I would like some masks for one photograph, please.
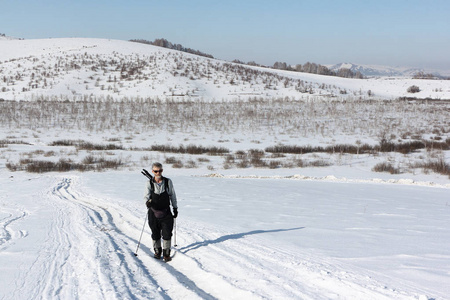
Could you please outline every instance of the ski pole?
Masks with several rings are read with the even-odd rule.
[[[174,247],[177,247],[176,236],[176,217],[174,220]]]
[[[147,211],[144,223],[140,236],[136,251],[134,254],[136,257],[137,255],[137,254],[141,241],[142,236],[144,231],[145,225],[147,221],[148,213],[148,209]]]

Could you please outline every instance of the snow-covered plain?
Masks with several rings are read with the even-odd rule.
[[[146,147],[164,144],[226,147],[236,159],[251,148],[261,150],[278,143],[293,145],[323,145],[360,142],[374,144],[379,140],[379,129],[385,127],[399,140],[408,141],[413,136],[443,141],[449,138],[448,108],[446,103],[367,103],[366,107],[354,98],[366,98],[369,89],[379,96],[385,92],[389,100],[402,96],[409,85],[418,83],[425,92],[417,97],[449,98],[450,89],[447,81],[420,81],[404,78],[353,80],[277,71],[255,75],[250,83],[230,84],[230,79],[242,77],[233,70],[219,68],[202,78],[196,78],[196,73],[180,77],[171,73],[184,63],[203,69],[224,63],[145,45],[127,42],[91,39],[57,39],[28,41],[0,41],[0,68],[7,79],[0,87],[9,90],[0,94],[6,100],[1,104],[9,121],[1,120],[0,141],[0,299],[365,299],[450,299],[450,181],[448,177],[412,167],[417,162],[438,158],[450,162],[449,150],[423,149],[410,154],[390,153],[371,154],[319,153],[279,156],[265,154],[264,160],[304,161],[304,166],[284,164],[280,167],[238,167],[223,156],[195,155],[149,151]],[[134,255],[145,219],[144,190],[146,178],[140,174],[141,168],[150,168],[153,160],[164,163],[165,175],[173,179],[179,200],[179,205],[173,261],[167,264],[153,259],[149,231],[146,225],[138,255]],[[34,159],[56,161],[62,158],[77,162],[87,158],[120,158],[124,163],[119,170],[98,172],[32,173],[10,170],[6,165]],[[199,99],[181,106],[168,106],[155,102],[155,111],[148,112],[158,124],[156,128],[128,115],[131,103],[108,110],[107,115],[118,120],[117,124],[106,123],[103,115],[83,116],[83,107],[94,108],[97,100],[110,101],[125,101],[122,97],[159,97],[166,102],[172,98]],[[110,75],[120,78],[120,72],[109,69],[113,64],[105,64],[105,70],[79,69],[70,62],[81,61],[86,51],[86,65],[96,67],[98,60],[132,62],[154,55],[155,69],[149,68],[148,78],[110,82],[117,90],[100,89]],[[214,115],[208,105],[215,100],[234,100],[235,106],[217,102],[217,107],[240,107],[250,113],[226,120],[220,127],[200,117]],[[123,146],[120,150],[82,150],[73,145],[51,145],[58,140],[81,140],[99,144],[111,143]],[[42,88],[45,78],[40,78],[38,87],[28,90],[31,77],[54,71],[55,63],[70,57],[68,68],[48,79],[47,88]],[[401,174],[378,173],[371,171],[374,165],[385,160],[402,169]],[[81,100],[86,94],[88,102],[76,106],[45,106],[45,100]],[[296,90],[277,75],[303,80],[305,87],[312,87],[312,94]],[[180,107],[187,109],[176,116],[187,117],[174,122],[160,120],[165,113],[173,114]],[[20,99],[37,101],[54,112],[37,112],[33,104],[19,103]],[[19,69],[22,75],[14,85],[7,80]],[[326,94],[343,102],[328,106]],[[262,99],[247,106],[245,99],[256,95]],[[296,100],[276,103],[273,98],[286,96]],[[270,108],[280,112],[300,110],[293,114],[271,114]],[[88,55],[98,55],[96,62],[87,62]],[[319,168],[307,162],[328,162]],[[183,161],[183,168],[176,167],[176,160]],[[267,84],[278,82],[276,90]],[[264,116],[280,119],[286,120],[266,120]],[[82,56],[67,56],[68,52]],[[68,111],[76,112],[73,119]]]
[[[180,215],[177,221],[174,260],[168,264],[151,258],[151,240],[147,226],[137,258],[134,254],[145,217],[145,207],[141,199],[146,178],[137,172],[80,173],[35,175],[21,173],[7,174],[3,170],[1,178],[1,244],[0,248],[1,270],[1,299],[270,299],[420,299],[448,299],[450,269],[449,188],[379,183],[346,183],[323,179],[317,180],[266,178],[222,178],[179,175],[171,171],[166,172],[174,181],[180,200]]]

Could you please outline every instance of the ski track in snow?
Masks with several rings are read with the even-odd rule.
[[[24,219],[28,214],[24,211],[12,211],[7,213],[6,212],[7,216],[0,219],[0,250],[4,250],[5,246],[15,239],[22,238],[27,236],[27,232],[23,230],[17,231],[9,228],[11,224],[17,221]],[[1,210],[6,210],[5,208]]]
[[[22,273],[17,280],[12,299],[212,299],[276,299],[288,297],[292,299],[411,299],[412,295],[378,282],[362,272],[317,257],[310,253],[293,253],[269,244],[255,236],[260,230],[239,234],[220,233],[211,228],[204,228],[197,223],[185,221],[179,232],[179,247],[174,250],[173,262],[167,263],[154,259],[149,245],[141,243],[137,258],[134,254],[142,227],[143,217],[135,215],[124,207],[83,193],[78,178],[74,177],[55,177],[54,186],[49,190],[42,192],[42,201],[46,201],[56,210],[46,240],[31,267],[20,266]],[[20,212],[1,219],[1,228],[5,233],[0,241],[4,244],[20,236],[7,228],[11,223],[27,216]],[[301,227],[287,230],[301,230]]]

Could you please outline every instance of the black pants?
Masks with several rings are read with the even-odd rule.
[[[172,214],[170,212],[163,218],[159,218],[161,219],[156,218],[152,210],[150,208],[148,211],[149,228],[150,226],[152,233],[152,239],[154,240],[158,240],[162,238],[164,240],[171,240],[174,222]]]

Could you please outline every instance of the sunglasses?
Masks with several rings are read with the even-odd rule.
[[[164,170],[161,169],[159,170],[151,170],[155,173],[160,173]]]

